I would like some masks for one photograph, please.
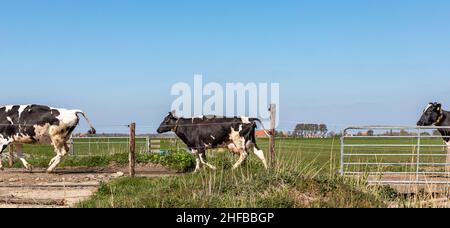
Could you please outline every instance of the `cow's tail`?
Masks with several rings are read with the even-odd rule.
[[[271,133],[267,130],[265,128],[263,123],[260,119],[256,118],[253,118],[249,120],[254,121],[255,121],[260,123],[262,128],[267,136],[270,137],[271,135]]]
[[[87,116],[86,113],[80,110],[76,110],[76,114],[78,114],[82,115],[87,122],[90,128],[90,131],[89,129],[88,134],[96,134],[96,129],[94,128],[92,123]]]

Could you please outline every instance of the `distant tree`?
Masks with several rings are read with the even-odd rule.
[[[276,137],[285,137],[286,136],[284,132],[282,131],[276,131],[275,134]]]
[[[322,137],[325,137],[327,135],[328,129],[327,125],[325,124],[320,124],[319,127],[320,135],[321,133]]]
[[[297,137],[326,137],[328,130],[328,128],[326,124],[310,124],[300,123],[298,124],[297,124],[293,132],[292,131],[292,136]]]

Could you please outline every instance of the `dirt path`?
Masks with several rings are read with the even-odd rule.
[[[97,168],[75,167],[71,168],[59,168],[55,174],[47,174],[44,169],[35,169],[32,174],[21,169],[6,169],[2,173],[0,170],[0,208],[19,208],[23,207],[30,208],[36,207],[65,208],[74,206],[77,203],[90,197],[97,189],[101,183],[125,176],[127,172],[126,168],[119,167]],[[137,176],[154,177],[172,176],[178,174],[163,167],[155,165],[145,165],[136,167]]]

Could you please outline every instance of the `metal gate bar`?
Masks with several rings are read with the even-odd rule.
[[[341,161],[340,174],[343,176],[363,176],[368,177],[368,183],[375,184],[410,185],[439,184],[450,185],[450,180],[450,145],[445,144],[443,138],[450,138],[450,136],[435,135],[433,131],[445,129],[450,129],[450,127],[430,127],[408,126],[368,125],[370,126],[352,126],[343,130],[341,140]],[[433,144],[429,142],[434,139],[444,144]],[[442,147],[442,153],[434,151],[426,152],[426,150],[435,150]],[[398,151],[410,147],[413,151]],[[401,161],[408,157],[412,158],[409,162]],[[387,132],[375,134],[375,131],[387,131]],[[361,150],[364,149],[364,152],[354,152],[354,150]],[[356,131],[360,131],[358,135],[351,134]],[[362,131],[366,131],[367,135],[362,135]],[[401,135],[398,131],[401,131],[407,135]],[[411,143],[411,140],[417,140],[417,143]],[[441,161],[444,157],[448,159],[444,162]],[[367,134],[370,130],[373,134],[371,135]],[[370,140],[366,143],[364,139]],[[445,170],[435,170],[443,168]],[[403,143],[400,141],[404,139]],[[382,142],[386,140],[389,142]]]

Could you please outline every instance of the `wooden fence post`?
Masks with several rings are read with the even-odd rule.
[[[269,109],[271,118],[270,137],[269,143],[270,159],[270,166],[271,168],[275,168],[276,166],[276,146],[275,142],[276,132],[276,110],[277,112],[276,106],[275,104],[271,104]]]
[[[129,155],[129,173],[130,177],[135,177],[135,169],[136,157],[135,153],[136,147],[135,141],[136,133],[136,125],[135,123],[131,123],[129,127],[130,127],[130,136]]]
[[[12,143],[9,147],[9,158],[8,156],[9,162],[9,166],[10,168],[13,167],[14,163],[14,146]]]

